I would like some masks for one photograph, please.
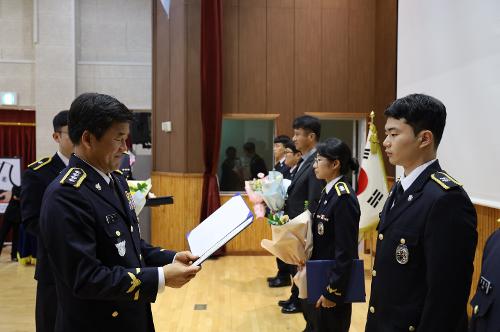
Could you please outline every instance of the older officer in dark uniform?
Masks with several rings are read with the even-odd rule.
[[[385,127],[386,137],[384,144],[390,163],[404,167],[404,176],[394,186],[381,214],[374,266],[366,331],[370,332],[411,331],[436,332],[467,330],[467,320],[466,305],[470,290],[477,235],[476,229],[477,223],[476,213],[471,201],[459,182],[442,170],[436,158],[436,154],[446,122],[446,108],[438,99],[420,94],[414,94],[394,101],[385,112],[387,119]]]
[[[471,302],[473,312],[470,323],[470,332],[500,332],[500,230],[496,230],[488,239],[484,248],[481,273],[480,279],[477,286],[476,292]]]
[[[69,113],[69,135],[76,147],[67,167],[48,187],[43,198],[40,220],[41,239],[47,250],[55,279],[59,303],[55,332],[100,331],[154,331],[154,327],[150,305],[165,286],[180,287],[194,277],[200,268],[188,264],[196,258],[189,252],[176,253],[150,246],[140,238],[140,231],[133,201],[125,179],[117,169],[125,149],[132,113],[122,103],[110,96],[92,93],[78,96],[72,104]]]
[[[332,269],[329,284],[325,286],[323,293],[317,302],[315,307],[303,299],[304,314],[312,325],[313,330],[317,332],[348,332],[350,327],[352,307],[351,303],[344,303],[345,296],[352,266],[353,260],[358,258],[358,235],[360,215],[360,208],[356,194],[350,185],[346,175],[353,171],[357,171],[359,167],[358,163],[352,156],[351,151],[345,143],[336,138],[330,138],[316,146],[318,151],[314,166],[314,170],[317,178],[328,181],[318,205],[313,214],[312,220],[313,248],[310,260],[336,260],[336,267]]]
[[[22,178],[21,208],[22,220],[23,224],[28,232],[38,237],[40,236],[39,223],[39,218],[43,194],[48,186],[68,164],[70,156],[73,150],[73,145],[68,134],[68,110],[59,112],[54,118],[53,123],[54,132],[51,136],[58,145],[58,151],[51,157],[43,158],[29,165]],[[35,278],[37,282],[36,308],[35,312],[36,324],[36,331],[40,332],[45,331],[50,332],[54,331],[57,307],[57,299],[54,278],[51,270],[46,251],[41,242],[42,241],[38,241],[37,248],[37,262],[35,272]]]

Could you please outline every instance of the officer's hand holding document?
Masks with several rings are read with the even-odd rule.
[[[192,254],[199,257],[192,265],[199,265],[213,254],[217,250],[250,225],[254,217],[252,212],[240,195],[235,195],[189,233],[187,237]]]
[[[304,299],[307,298],[307,284],[305,264],[307,260],[311,257],[313,245],[311,226],[311,213],[307,210],[298,216],[281,224],[272,224],[272,240],[264,239],[261,242],[261,246],[272,254],[288,264],[296,265],[300,267],[297,273],[293,278],[295,283],[299,289],[299,297]]]

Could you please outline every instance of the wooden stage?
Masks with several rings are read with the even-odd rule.
[[[267,285],[266,278],[276,272],[275,259],[270,256],[228,256],[215,260],[207,261],[198,276],[182,289],[166,288],[152,307],[157,332],[169,331],[198,332],[264,332],[301,331],[306,327],[301,313],[286,315],[281,313],[277,304],[278,300],[287,298],[289,294],[289,287],[271,289]],[[34,266],[22,266],[17,263],[10,262],[10,248],[6,247],[3,251],[0,260],[0,331],[19,332],[30,332],[35,331],[34,315],[36,282],[33,278]],[[364,331],[367,309],[367,303],[353,305],[351,332],[359,332]],[[206,310],[195,310],[195,305],[206,305]],[[369,292],[369,277],[367,277],[367,299]]]

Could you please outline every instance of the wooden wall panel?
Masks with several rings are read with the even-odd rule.
[[[201,193],[203,177],[201,174],[187,174],[154,172],[152,176],[153,191],[157,196],[166,195],[174,195],[174,204],[152,208],[151,241],[153,244],[174,250],[187,250],[189,247],[185,235],[199,223],[201,200]],[[234,239],[227,245],[226,249],[227,254],[268,254],[265,250],[261,248],[260,241],[264,238],[271,239],[270,227],[264,220],[254,220],[253,224]],[[232,196],[221,196],[221,203],[225,203]],[[245,195],[246,202],[251,206]]]
[[[379,132],[378,136],[381,143],[385,138],[384,132],[385,120],[383,113],[386,108],[396,97],[396,82],[397,60],[397,0],[376,0],[375,37],[375,70],[374,74],[375,78],[374,86],[375,96],[375,106],[374,110],[376,114],[375,122]],[[395,176],[395,168],[390,165],[385,154],[384,159],[387,175],[391,176]]]
[[[271,232],[270,225],[263,219],[255,219],[251,225],[232,240],[228,244],[225,251],[229,254],[246,254],[259,255],[263,254],[265,255],[270,254],[260,246],[261,239],[271,239]],[[221,204],[226,202],[233,196],[229,195],[223,195],[221,198]],[[245,200],[250,207],[252,207],[252,205],[249,201],[247,196],[244,195]]]
[[[333,2],[327,0],[323,0],[322,19],[322,87],[321,95],[322,97],[322,111],[331,113],[334,112],[342,113],[351,112],[348,108],[349,86],[349,9],[349,0],[341,0]]]
[[[295,7],[295,75],[294,102],[295,106],[294,111],[294,117],[302,115],[306,112],[320,112],[322,108],[321,87],[322,57],[321,43],[322,39],[322,25],[321,0],[295,0]]]
[[[157,196],[170,195],[174,196],[174,204],[152,208],[151,237],[152,244],[179,251],[186,250],[188,246],[186,238],[186,234],[199,223],[201,195],[203,178],[201,174],[189,174],[169,173],[153,172],[152,177],[152,190]]]
[[[239,0],[239,28],[238,26],[239,39],[238,47],[239,51],[238,58],[238,100],[239,104],[238,109],[238,113],[266,113],[266,26],[266,0]]]
[[[238,71],[239,57],[238,59],[239,49],[239,13],[238,0],[227,0],[223,2],[224,7],[223,8],[224,22],[223,27],[223,48],[222,52],[223,60],[223,113],[238,113],[238,94],[239,88]]]
[[[185,136],[186,146],[186,167],[182,171],[189,173],[201,173],[204,171],[203,162],[202,143],[201,104],[201,63],[200,59],[201,47],[201,32],[200,28],[201,16],[201,5],[199,1],[195,0],[189,0],[187,7],[187,80],[186,104],[187,104],[185,128],[180,129]]]
[[[294,4],[293,0],[268,0],[267,19],[267,96],[266,114],[280,114],[276,125],[278,135],[286,128],[290,128],[293,120],[294,108]]]
[[[349,95],[348,106],[349,112],[362,112],[369,113],[375,107],[374,93],[375,50],[375,1],[353,0],[349,0],[349,22],[348,26],[349,34],[348,68],[349,74]]]
[[[153,169],[169,169],[170,165],[170,139],[168,134],[161,131],[161,122],[166,121],[170,118],[170,25],[165,13],[159,0],[153,2],[153,69],[153,89],[152,136],[152,141],[153,147],[161,145],[161,149],[154,149],[153,158]]]
[[[185,172],[187,168],[186,162],[187,158],[186,154],[187,148],[186,136],[187,120],[187,102],[188,92],[186,88],[187,83],[187,8],[185,0],[171,1],[170,17],[169,18],[171,30],[170,39],[170,82],[171,80],[170,103],[171,111],[169,120],[172,121],[172,132],[168,133],[170,137],[170,164],[169,171],[176,172]]]

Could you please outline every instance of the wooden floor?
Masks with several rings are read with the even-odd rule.
[[[302,331],[305,325],[302,314],[285,315],[280,313],[277,301],[288,297],[289,292],[288,288],[271,289],[267,287],[266,277],[273,275],[276,270],[274,257],[269,256],[230,256],[206,262],[198,276],[182,289],[166,288],[153,305],[153,313],[157,332],[167,331],[204,332],[223,332],[227,331],[252,332]],[[35,283],[33,279],[34,267],[10,262],[9,248],[4,248],[0,261],[0,331],[19,332],[28,332],[35,331],[34,324]],[[364,332],[367,308],[367,303],[353,305],[351,332]],[[206,305],[206,310],[194,310],[196,304]],[[367,297],[369,293],[369,280],[366,280]]]

